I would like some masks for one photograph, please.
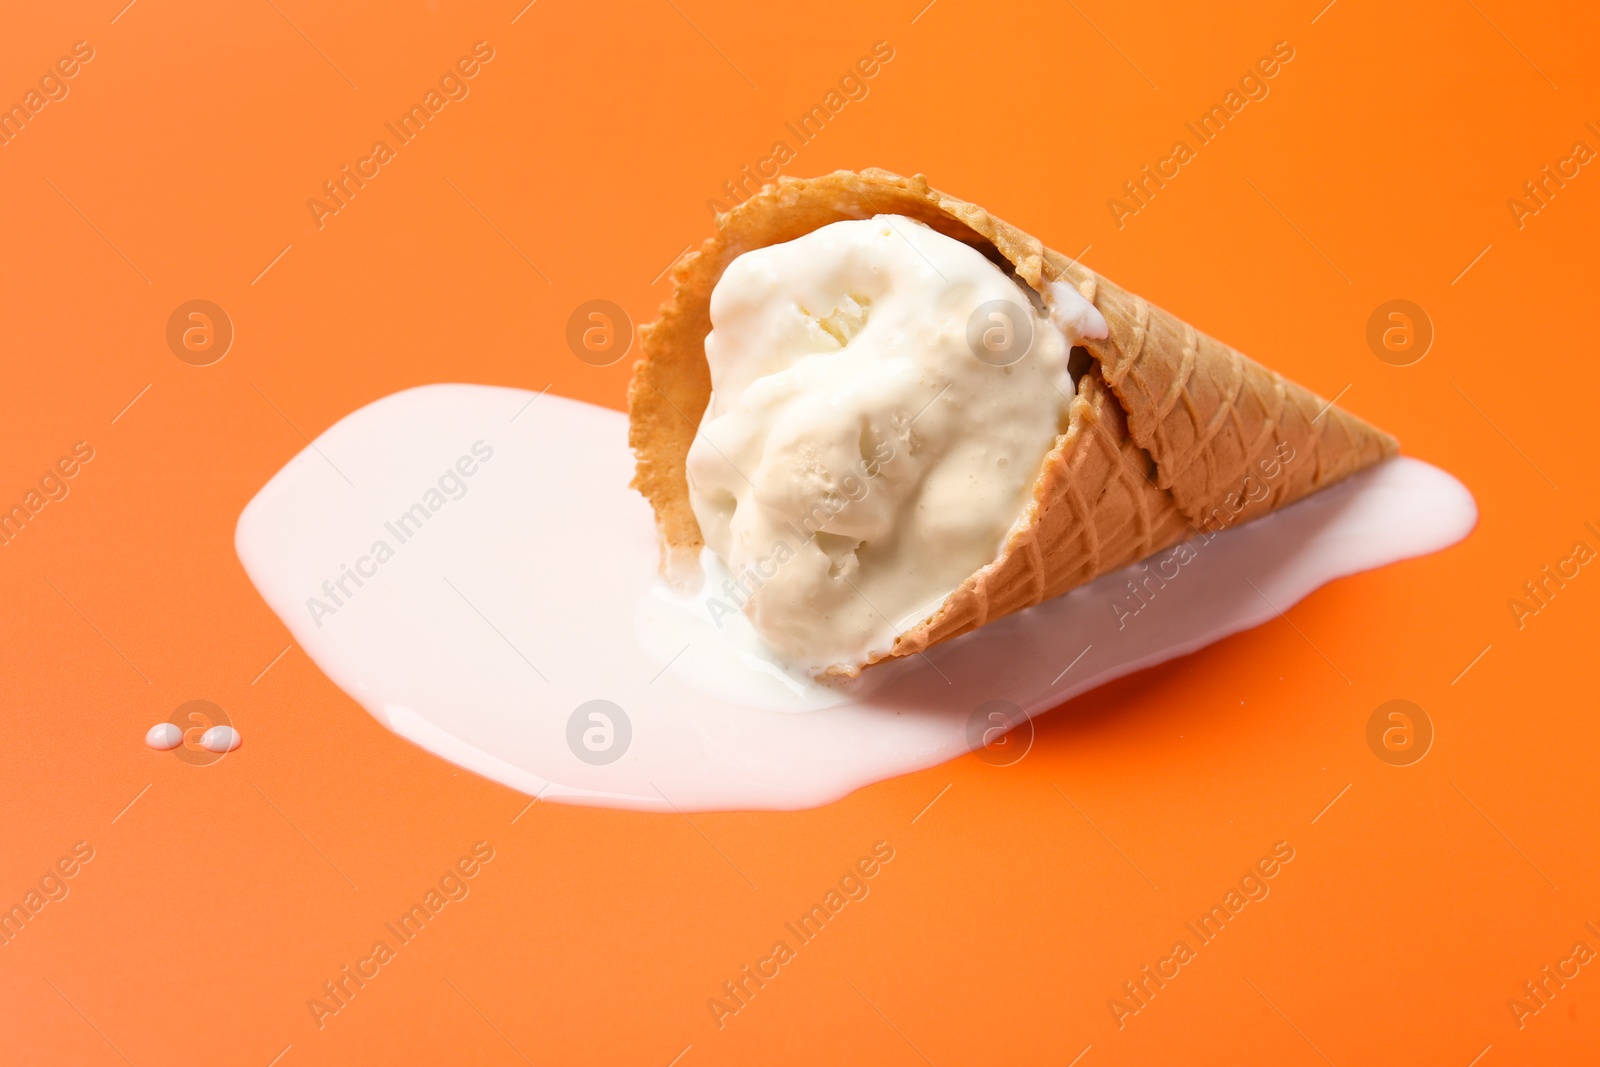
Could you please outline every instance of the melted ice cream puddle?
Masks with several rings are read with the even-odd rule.
[[[870,783],[944,762],[981,744],[968,722],[981,704],[1004,699],[1035,715],[1100,684],[1266,622],[1329,580],[1445,547],[1465,536],[1477,518],[1472,497],[1455,478],[1415,459],[1397,458],[1272,515],[1192,545],[1187,560],[1169,562],[1158,586],[1139,564],[914,657],[873,668],[842,690],[785,674],[760,658],[742,615],[711,624],[705,602],[716,584],[687,599],[664,592],[656,577],[657,554],[650,508],[627,484],[634,469],[622,414],[557,397],[482,385],[433,385],[386,397],[344,418],[286,464],[244,509],[235,535],[238,554],[256,588],[322,670],[385,726],[447,760],[530,795],[576,803],[656,810],[794,809],[823,804]],[[1130,578],[1147,591],[1135,600]]]

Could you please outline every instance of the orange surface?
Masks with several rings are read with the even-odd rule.
[[[340,1063],[1022,1063],[1550,1064],[1592,1062],[1600,1042],[1600,964],[1579,962],[1600,947],[1600,818],[1593,662],[1600,582],[1577,558],[1600,548],[1591,402],[1600,381],[1583,318],[1592,306],[1600,185],[1594,13],[1575,3],[1120,5],[1094,0],[996,13],[974,0],[747,5],[697,0],[470,4],[103,1],[10,6],[0,29],[0,101],[19,101],[81,40],[93,51],[0,149],[0,507],[22,504],[79,441],[93,452],[0,552],[0,903],[41,905],[0,950],[1,1060],[20,1063],[244,1065]],[[1027,758],[1003,768],[968,757],[804,813],[660,816],[541,805],[447,765],[387,733],[308,662],[247,582],[231,546],[238,511],[280,465],[344,413],[401,388],[444,380],[513,384],[621,407],[629,368],[580,363],[563,340],[574,307],[607,298],[644,322],[665,295],[664,268],[711,225],[706,202],[785,139],[796,175],[870,164],[931,176],[1161,304],[1399,435],[1406,450],[1462,477],[1482,506],[1478,530],[1453,550],[1332,584],[1269,625],[1087,695],[1044,718]],[[306,204],[481,40],[494,57],[320,229]],[[1106,201],[1157,161],[1280,40],[1294,57],[1120,229]],[[148,750],[143,731],[189,700],[212,700],[242,730],[244,748],[207,766]],[[371,964],[372,945],[478,842],[493,854],[415,940]],[[1436,336],[1421,362],[1394,367],[1367,346],[1368,316],[1392,298],[1424,308]],[[220,305],[235,329],[225,359],[196,367],[168,349],[168,317],[195,298]],[[1436,736],[1422,761],[1394,767],[1368,748],[1367,720],[1393,698],[1421,706]],[[809,945],[784,930],[882,840],[894,856]],[[1209,945],[1186,930],[1281,841],[1294,855]],[[882,40],[894,53],[807,145],[786,130]],[[781,939],[795,956],[720,1028],[706,1004]],[[1108,1002],[1169,954],[1184,939],[1195,955],[1123,1024]],[[348,964],[376,974],[332,1015],[307,1007]],[[1570,574],[1534,614],[1507,607],[1548,564]],[[1537,212],[1507,207],[1546,166],[1567,168]],[[1577,971],[1536,1004],[1523,989],[1547,968]]]

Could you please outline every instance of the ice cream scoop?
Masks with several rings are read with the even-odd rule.
[[[820,671],[887,655],[896,640],[998,552],[1065,420],[1074,389],[1068,366],[1072,342],[1033,296],[975,248],[903,215],[830,223],[799,238],[747,252],[731,262],[710,296],[711,330],[704,343],[713,391],[686,461],[690,502],[707,545],[734,576],[710,603],[713,615],[742,609],[779,658],[805,670]],[[1070,297],[1069,329],[1093,331],[1093,307]]]

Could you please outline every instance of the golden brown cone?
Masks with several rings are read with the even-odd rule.
[[[1066,430],[1045,458],[1028,502],[995,560],[972,575],[920,624],[900,635],[888,656],[908,655],[1072,588],[1191,536],[1257,518],[1396,453],[1395,439],[1107,280],[984,210],[931,189],[925,179],[871,169],[807,179],[781,178],[717,219],[717,233],[675,267],[673,292],[656,321],[641,330],[641,352],[629,390],[630,440],[637,462],[634,484],[654,506],[666,573],[692,573],[703,541],[689,501],[684,462],[711,394],[705,351],[711,291],[730,262],[745,251],[794,239],[834,221],[904,214],[976,247],[1043,296],[1057,280],[1070,284],[1100,311],[1110,328],[1106,340],[1084,342],[1095,364],[1079,381]],[[855,675],[864,664],[839,664],[829,673]]]

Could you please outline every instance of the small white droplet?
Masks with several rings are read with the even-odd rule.
[[[182,732],[176,724],[168,722],[163,722],[152,726],[147,732],[145,739],[148,746],[159,751],[169,751],[179,746],[182,742]]]
[[[218,725],[210,728],[201,736],[200,745],[207,750],[216,753],[224,753],[232,751],[238,748],[243,741],[239,732],[230,726],[224,725]]]

